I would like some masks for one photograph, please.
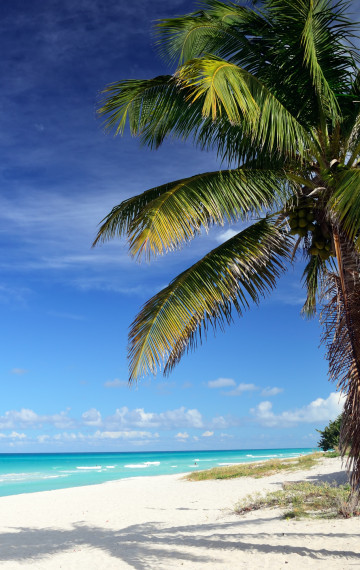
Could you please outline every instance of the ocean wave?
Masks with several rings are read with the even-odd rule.
[[[217,465],[221,466],[225,466],[238,465],[238,463],[234,462],[236,463],[232,463],[226,462],[228,463],[218,463]]]
[[[40,477],[42,478],[40,479],[53,479],[63,477],[67,477],[67,475],[45,475]]]
[[[130,464],[123,466],[126,468],[145,468],[149,466],[143,463],[140,464]]]
[[[156,465],[156,466],[160,465],[160,461],[156,461],[154,462],[144,462],[144,465],[148,466],[152,465]]]
[[[25,481],[25,480],[41,478],[42,474],[39,472],[23,472],[19,473],[6,473],[1,475],[1,479],[0,480],[1,482],[8,481]]]
[[[101,466],[77,466],[76,469],[81,470],[101,470]]]
[[[112,465],[109,465],[105,467],[108,469],[113,469],[116,467]]]

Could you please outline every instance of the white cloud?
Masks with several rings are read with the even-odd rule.
[[[235,389],[228,392],[225,392],[226,395],[231,396],[241,396],[244,392],[251,391],[255,391],[259,389],[255,384],[251,383],[240,383]]]
[[[223,438],[232,438],[235,436],[230,434],[225,433],[221,433],[220,436]]]
[[[113,379],[115,380],[110,381],[106,381],[104,384],[105,387],[110,388],[117,388],[124,387],[128,386],[128,382],[125,380],[121,380],[117,378]]]
[[[271,427],[279,426],[280,427],[286,427],[300,423],[321,423],[333,420],[340,414],[344,406],[345,398],[337,393],[331,393],[327,399],[318,398],[307,405],[293,411],[285,411],[279,414],[275,414],[272,410],[272,403],[268,401],[261,402],[256,408],[250,410],[257,420],[264,425]]]
[[[228,427],[229,423],[223,416],[218,416],[214,418],[213,419],[211,423],[213,427],[219,428],[219,429]]]
[[[44,424],[50,424],[61,429],[72,427],[74,423],[72,419],[68,417],[68,411],[63,411],[57,414],[49,415],[39,415],[32,410],[24,408],[18,411],[14,410],[7,411],[3,416],[0,416],[0,429],[10,429],[18,427],[31,428],[40,427]]]
[[[12,373],[10,374],[22,375],[28,372],[28,370],[27,369],[19,368],[13,368],[10,372]]]
[[[202,433],[202,437],[211,437],[215,434],[214,433],[213,431],[204,431],[206,432]]]
[[[125,406],[116,410],[115,414],[109,417],[105,421],[106,425],[116,427],[120,426],[149,427],[160,427],[163,429],[171,429],[183,427],[192,428],[203,428],[203,421],[201,413],[196,409],[187,409],[184,407],[159,413],[151,412],[147,412],[142,408],[138,408],[134,410],[130,410]]]
[[[27,438],[26,434],[13,431],[9,434],[0,433],[0,439],[5,439],[22,440],[27,439]]]
[[[217,241],[220,243],[222,243],[230,239],[236,235],[239,232],[234,230],[230,228],[222,232],[216,237],[216,241]]]
[[[22,440],[27,438],[27,436],[23,433],[19,433],[14,431],[8,436],[12,439],[17,439]]]
[[[94,408],[92,408],[82,414],[82,419],[85,425],[101,425],[102,421],[101,414],[99,411]]]
[[[50,436],[48,435],[42,434],[44,435],[40,435],[35,439],[37,439],[39,443],[43,443],[49,440],[50,438]]]
[[[175,435],[175,438],[181,441],[184,441],[188,439],[189,438],[189,434],[186,432],[179,432],[179,433]]]
[[[96,439],[123,439],[127,440],[140,439],[150,439],[158,436],[158,434],[153,434],[147,431],[128,430],[122,431],[98,431],[92,436]]]
[[[207,384],[209,388],[221,388],[233,386],[236,386],[236,381],[230,378],[221,378],[221,377],[215,380],[211,381],[210,380]]]
[[[272,387],[267,387],[263,389],[261,393],[261,396],[268,397],[274,396],[285,391],[281,388],[276,387],[270,388]]]

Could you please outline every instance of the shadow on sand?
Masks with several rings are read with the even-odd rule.
[[[154,559],[159,567],[165,566],[168,560],[190,561],[194,564],[215,564],[222,561],[217,557],[228,550],[256,553],[295,554],[315,560],[322,560],[338,558],[343,560],[352,561],[360,566],[360,555],[350,550],[330,550],[323,548],[316,550],[308,547],[307,534],[293,532],[268,534],[261,532],[261,526],[270,519],[256,519],[260,526],[259,533],[251,534],[242,532],[242,527],[250,521],[234,519],[234,522],[222,522],[211,524],[166,527],[157,522],[129,526],[119,530],[111,530],[79,523],[75,524],[71,530],[63,530],[51,528],[40,529],[21,527],[0,536],[0,561],[27,561],[32,564],[36,561],[49,556],[83,547],[103,550],[119,561],[123,561],[136,570],[147,570],[154,567]],[[312,536],[323,536],[330,539],[348,538],[358,539],[359,535],[336,533],[318,533],[310,531]],[[290,543],[293,538],[302,539],[303,546],[295,546]],[[270,545],[271,539],[276,539],[280,544]]]

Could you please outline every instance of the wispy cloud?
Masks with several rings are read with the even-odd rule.
[[[222,388],[227,387],[236,386],[236,383],[234,379],[228,378],[223,378],[219,378],[208,382],[207,385],[210,388]]]
[[[21,375],[25,374],[29,371],[27,369],[19,368],[13,368],[10,372],[12,373],[10,374]]]
[[[250,392],[254,391],[259,390],[259,387],[252,383],[241,383],[237,385],[235,389],[228,392],[224,392],[225,395],[230,396],[240,396],[244,394],[246,392]]]
[[[271,397],[279,394],[283,392],[284,391],[283,388],[273,387],[265,387],[261,392],[261,396],[266,397]]]
[[[96,409],[92,408],[82,414],[82,420],[85,425],[96,426],[101,425],[102,421],[102,417],[100,412]]]
[[[128,387],[129,385],[127,381],[125,380],[121,380],[117,378],[113,379],[115,380],[110,380],[105,382],[104,385],[107,388],[119,388]]]
[[[179,440],[180,441],[185,441],[190,437],[188,433],[186,432],[180,432],[175,435],[175,439]]]
[[[202,437],[211,437],[215,434],[214,433],[213,431],[206,430],[208,431],[204,431],[206,432],[202,433]]]
[[[49,316],[57,318],[64,319],[79,321],[84,320],[84,316],[70,313],[65,313],[53,311],[49,311],[48,314]]]

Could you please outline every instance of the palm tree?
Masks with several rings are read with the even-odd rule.
[[[95,243],[122,236],[127,237],[131,254],[141,258],[162,254],[179,247],[213,225],[245,220],[248,226],[182,273],[144,305],[132,324],[129,340],[130,382],[157,370],[162,364],[167,374],[187,350],[196,347],[210,328],[221,328],[231,321],[234,312],[240,314],[274,288],[278,277],[294,259],[297,252],[302,252],[308,260],[303,274],[307,295],[303,311],[309,317],[316,315],[320,303],[331,377],[347,396],[342,433],[342,448],[350,447],[348,466],[352,471],[353,489],[360,485],[360,170],[360,78],[357,66],[358,56],[352,42],[355,27],[346,12],[349,3],[344,0],[266,0],[243,7],[235,3],[206,0],[202,9],[184,16],[160,21],[157,25],[159,51],[176,70],[171,74],[150,79],[121,81],[107,87],[100,112],[108,129],[121,134],[128,120],[132,134],[151,148],[156,148],[168,137],[190,138],[203,150],[216,149],[224,167],[221,171],[202,173],[153,188],[114,207],[102,222]]]

